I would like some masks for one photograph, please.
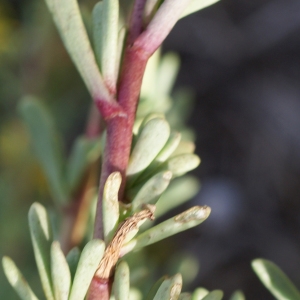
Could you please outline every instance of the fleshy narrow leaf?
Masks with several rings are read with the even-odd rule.
[[[148,0],[145,5],[144,14],[145,23],[148,24],[151,19],[157,10],[159,6],[160,3],[161,5],[161,1],[159,0]]]
[[[82,20],[77,0],[70,0],[66,1],[56,0],[45,0],[52,15],[65,46],[83,79],[89,91],[94,99],[102,99],[110,102],[110,96],[98,68],[95,57],[90,44],[87,33]]]
[[[182,175],[189,171],[190,171],[194,169],[199,165],[201,160],[200,159],[197,155],[193,154],[184,154],[176,156],[170,158],[167,162],[167,164],[166,168],[172,172],[174,176],[174,177]]]
[[[153,88],[153,83],[157,82],[156,81],[157,71],[160,60],[160,50],[157,50],[150,58],[147,63],[146,69],[143,78],[141,90],[141,98],[148,98],[152,99],[156,97],[155,96],[156,89]]]
[[[38,203],[33,203],[29,211],[28,217],[31,236],[34,252],[35,258],[37,265],[41,281],[45,295],[48,300],[54,300],[54,296],[52,288],[51,274],[50,267],[50,250],[52,239],[52,234],[46,209],[42,205]]]
[[[211,211],[210,207],[206,206],[195,206],[184,212],[157,225],[147,230],[132,240],[128,243],[124,245],[121,251],[121,256],[127,253],[133,249],[138,249],[146,246],[166,238],[175,234],[193,227],[198,225],[207,219]]]
[[[118,24],[119,16],[119,0],[103,0],[103,4],[102,17],[103,18],[102,25],[102,34],[101,36],[102,40],[101,44],[102,48],[101,53],[101,68],[104,79],[105,82],[111,91],[115,92],[117,79],[116,76],[116,66],[118,51],[118,34],[119,28]]]
[[[40,101],[33,97],[27,96],[21,101],[20,110],[21,114],[27,125],[31,135],[34,148],[34,150],[42,166],[48,180],[51,192],[52,192],[54,200],[60,203],[65,203],[67,199],[66,183],[63,177],[63,157],[61,145],[59,142],[59,137],[54,127],[54,121],[48,110],[44,107]]]
[[[73,282],[72,288],[70,294],[69,300],[83,300],[86,294],[92,279],[96,271],[103,256],[105,248],[105,244],[102,240],[98,240],[94,239],[87,243],[82,252],[75,275]]]
[[[6,257],[3,257],[2,261],[4,272],[9,282],[22,300],[38,300],[38,299],[35,295],[31,289],[29,285],[15,264],[9,257],[5,256]]]
[[[69,267],[65,257],[61,249],[60,245],[58,241],[54,241],[51,246],[51,272],[54,292],[56,300],[68,300],[70,290],[71,282],[71,275]]]
[[[165,191],[169,184],[172,177],[172,173],[169,171],[164,171],[155,175],[146,182],[142,187],[138,186],[137,188],[138,192],[136,196],[134,198],[132,202],[132,207],[133,211],[136,211],[139,207],[140,209],[143,204],[155,204],[156,202],[164,191]]]
[[[138,178],[138,182],[142,182],[148,179],[156,173],[159,168],[172,154],[175,151],[179,144],[181,138],[181,134],[178,132],[171,132],[171,133],[168,140],[162,149],[152,162]]]
[[[81,138],[77,138],[74,145],[67,165],[67,177],[69,189],[72,191],[77,188],[80,181],[89,164],[97,159],[100,155],[101,151],[100,140],[91,140],[84,137],[79,137]]]
[[[145,169],[153,160],[158,154],[166,143],[169,137],[170,133],[170,129],[169,125],[167,121],[161,118],[155,118],[147,122],[143,128],[142,128],[137,141],[132,151],[129,162],[127,170],[127,176],[137,175]]]
[[[115,71],[116,77],[117,79],[120,71],[120,65],[122,57],[122,56],[124,49],[124,44],[127,31],[125,26],[124,26],[119,30],[118,37],[118,42],[117,55],[115,65],[116,70]]]
[[[188,7],[186,8],[181,16],[181,18],[182,18],[188,15],[196,12],[219,1],[220,0],[192,0]]]
[[[158,94],[157,97],[159,97],[170,94],[176,79],[178,72],[180,64],[179,55],[171,52],[169,52],[162,56],[160,64],[158,68],[158,70],[156,80]]]
[[[203,299],[204,300],[221,300],[223,297],[223,292],[220,290],[215,290],[213,291],[208,293]]]
[[[203,288],[199,288],[195,289],[195,290],[192,295],[192,300],[202,300],[207,294],[208,296],[209,291],[207,289]]]
[[[181,138],[181,134],[178,132],[172,132],[167,142],[163,148],[157,156],[154,161],[156,163],[162,163],[166,161],[176,149],[178,146],[180,142]]]
[[[293,300],[300,299],[300,293],[299,291],[290,280],[282,271],[280,268],[270,261],[263,259],[257,259],[252,262],[252,267],[255,272],[261,281],[270,292],[279,300]]]
[[[158,217],[189,200],[196,195],[200,188],[198,180],[194,177],[190,176],[185,176],[181,178],[177,178],[171,182],[168,188],[162,195],[158,201],[156,207],[155,216]]]
[[[103,194],[103,226],[104,232],[105,242],[108,242],[112,237],[117,226],[118,221],[119,217],[119,207],[118,194],[122,179],[120,172],[113,172],[108,178],[105,184]]]
[[[115,299],[118,300],[129,300],[130,282],[130,277],[129,268],[128,264],[124,261],[121,261],[117,266],[115,274],[114,285],[114,291]]]
[[[246,299],[243,293],[244,292],[242,292],[238,290],[236,291],[231,295],[230,300],[244,300]]]
[[[166,276],[164,276],[160,278],[151,288],[145,300],[153,300],[153,299],[162,283],[167,279]]]
[[[164,281],[159,288],[153,300],[177,300],[179,297],[181,291],[182,285],[182,278],[180,274],[177,274],[172,277]]]
[[[73,247],[75,248],[71,249],[69,253],[67,254],[66,259],[68,263],[71,275],[72,280],[73,279],[76,271],[80,256],[80,251],[78,247]]]
[[[143,299],[143,295],[142,294],[138,289],[134,288],[130,288],[129,297],[130,300],[141,300]]]
[[[95,53],[96,58],[100,66],[102,54],[102,44],[103,18],[103,1],[99,1],[94,7],[92,12],[93,32],[93,42]]]

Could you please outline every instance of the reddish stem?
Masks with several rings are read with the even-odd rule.
[[[135,118],[136,110],[143,76],[146,64],[149,57],[143,50],[134,47],[128,46],[126,50],[122,71],[120,79],[118,98],[118,103],[122,109],[126,114],[126,116],[121,115],[117,115],[107,120],[107,136],[105,149],[103,158],[103,162],[100,182],[94,233],[94,238],[99,238],[103,239],[102,210],[102,197],[104,185],[108,176],[113,172],[118,171],[122,174],[122,184],[119,193],[119,199],[123,199],[124,189],[126,177],[126,170],[128,163],[130,153],[132,137],[132,130]]]

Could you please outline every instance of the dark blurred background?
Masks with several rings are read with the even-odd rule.
[[[164,49],[178,52],[182,61],[181,70],[176,85],[192,87],[196,93],[195,107],[190,122],[197,135],[197,152],[203,161],[195,173],[201,180],[201,190],[192,203],[205,204],[212,206],[212,214],[204,224],[184,235],[177,236],[184,250],[198,257],[200,262],[200,273],[194,284],[211,289],[221,288],[225,291],[225,300],[235,289],[242,289],[248,299],[273,299],[263,287],[251,270],[250,261],[259,256],[272,260],[282,268],[296,285],[300,287],[300,74],[300,2],[296,0],[224,0],[211,7],[207,8],[180,21],[165,42]],[[66,148],[75,136],[83,131],[89,98],[61,43],[43,1],[28,0],[24,1],[0,0],[0,218],[0,255],[9,254],[33,284],[37,279],[29,265],[33,255],[30,247],[26,216],[30,204],[35,200],[46,204],[49,199],[47,187],[40,170],[28,147],[29,138],[16,110],[17,104],[22,95],[30,93],[43,97],[55,114],[58,126],[67,141]],[[0,299],[17,299],[0,270]]]

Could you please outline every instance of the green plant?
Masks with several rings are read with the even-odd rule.
[[[192,293],[182,292],[182,272],[187,281],[195,276],[191,271],[195,265],[194,259],[185,257],[180,261],[170,259],[174,276],[161,278],[155,283],[155,270],[159,265],[144,252],[144,247],[201,223],[208,217],[211,208],[197,206],[163,222],[154,225],[149,221],[162,215],[192,197],[198,190],[197,180],[190,176],[182,176],[201,162],[194,153],[193,132],[184,125],[186,111],[190,108],[191,92],[185,89],[177,90],[171,97],[171,92],[179,65],[179,59],[174,53],[160,54],[159,47],[178,19],[217,1],[215,0],[137,0],[119,4],[119,0],[104,0],[96,4],[91,16],[73,0],[46,0],[63,41],[93,100],[85,134],[76,138],[69,155],[65,156],[62,136],[57,130],[53,115],[38,97],[26,95],[20,104],[20,112],[30,132],[35,153],[44,171],[57,213],[49,212],[39,203],[34,203],[29,210],[29,224],[34,252],[39,274],[46,299],[142,299],[203,299],[207,300],[222,299],[224,292],[217,290],[210,292],[204,288],[198,288]],[[259,259],[252,262],[253,268],[262,282],[277,299],[300,299],[300,293],[278,267],[269,261]],[[8,280],[22,299],[38,299],[10,257],[3,257],[3,266]],[[241,291],[236,291],[229,299],[234,300],[246,299]],[[98,177],[100,160],[102,164],[101,178],[98,190]],[[185,265],[189,266],[189,274],[185,274]],[[149,275],[143,278],[145,271]]]
[[[113,294],[116,299],[133,299],[134,295],[130,289],[128,263],[118,260],[126,254],[199,224],[207,218],[210,212],[208,207],[194,207],[151,228],[148,221],[142,228],[142,223],[167,211],[185,200],[197,190],[195,180],[188,178],[179,179],[169,190],[169,195],[181,184],[181,194],[170,200],[163,193],[173,179],[184,174],[198,165],[201,161],[193,152],[194,148],[188,133],[183,127],[180,106],[189,94],[183,91],[177,94],[178,107],[170,110],[170,93],[177,70],[178,60],[174,54],[168,54],[161,59],[158,52],[149,65],[142,88],[142,79],[149,59],[159,47],[178,19],[216,1],[209,1],[144,1],[138,0],[120,10],[118,0],[105,0],[95,5],[92,15],[92,33],[86,30],[77,1],[46,0],[48,7],[51,12],[62,39],[93,100],[90,117],[85,135],[77,138],[68,157],[64,154],[61,135],[57,132],[53,116],[40,100],[33,96],[25,96],[20,105],[20,112],[31,134],[34,149],[44,171],[56,207],[60,215],[51,218],[44,207],[37,203],[33,204],[29,212],[29,222],[32,242],[40,278],[46,299],[109,299]],[[182,283],[181,274],[161,280],[150,290],[149,299],[189,298],[186,292],[180,296]],[[3,266],[8,279],[22,299],[38,299],[9,257],[4,257]],[[95,197],[99,162],[101,158],[102,165],[98,196]],[[223,293],[218,291],[208,294],[205,298],[219,299]],[[57,220],[61,217],[60,227],[57,231]],[[88,39],[93,36],[93,47]],[[195,291],[195,297],[203,292]],[[141,92],[141,101],[138,105]]]

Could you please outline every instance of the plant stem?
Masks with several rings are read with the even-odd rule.
[[[132,130],[135,118],[136,110],[145,67],[149,56],[141,49],[128,45],[126,48],[123,65],[121,73],[120,82],[118,90],[118,103],[127,116],[117,115],[107,120],[107,136],[105,149],[103,157],[103,162],[99,188],[99,192],[96,215],[95,223],[94,238],[98,238],[103,239],[102,210],[102,197],[104,185],[108,177],[112,172],[119,171],[122,176],[122,184],[119,193],[119,198],[122,202],[124,192],[124,188],[126,180],[126,169],[128,164],[132,139]]]

